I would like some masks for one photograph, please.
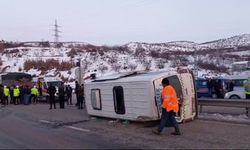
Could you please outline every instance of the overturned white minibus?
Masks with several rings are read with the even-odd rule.
[[[192,74],[188,72],[180,73],[156,72],[133,72],[129,73],[122,73],[115,75],[99,78],[89,82],[85,83],[85,96],[87,111],[89,115],[120,119],[126,120],[139,121],[146,121],[159,120],[161,115],[161,91],[162,87],[161,82],[163,78],[167,77],[169,80],[171,85],[176,89],[177,95],[179,99],[179,104],[180,108],[178,113],[176,114],[176,118],[178,122],[184,122],[188,120],[193,120],[197,113],[197,102],[195,94],[194,81]]]

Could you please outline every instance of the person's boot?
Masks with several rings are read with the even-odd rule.
[[[181,133],[179,129],[179,127],[175,127],[175,132],[170,133],[173,135],[181,135]]]
[[[161,132],[157,129],[153,129],[152,132],[153,133],[157,135],[161,135]]]

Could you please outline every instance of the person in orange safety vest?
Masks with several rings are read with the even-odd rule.
[[[163,129],[167,123],[168,122],[170,122],[173,127],[175,128],[175,132],[174,132],[170,134],[177,135],[181,135],[178,125],[175,118],[175,114],[179,111],[178,99],[174,87],[169,84],[169,80],[166,78],[165,77],[162,81],[162,87],[163,85],[162,94],[162,112],[160,124],[157,130],[152,130],[152,132],[158,135],[160,135]]]

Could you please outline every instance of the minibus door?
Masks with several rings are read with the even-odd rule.
[[[161,106],[162,102],[161,94],[162,86],[161,82],[163,78],[160,78],[153,81],[154,86],[155,102],[156,107],[157,107],[158,115],[159,119],[161,116],[162,110]]]

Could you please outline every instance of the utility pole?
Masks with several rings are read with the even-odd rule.
[[[82,80],[81,82],[82,76],[81,72],[82,72],[81,66],[82,68],[81,64],[82,66],[81,62],[81,58],[78,58],[77,61],[76,66],[77,66],[79,70],[78,71],[78,83],[81,84]],[[77,73],[77,72],[76,71],[76,73]]]
[[[62,31],[59,30],[60,27],[62,27],[57,24],[57,20],[55,20],[55,24],[53,25],[54,27],[53,32],[54,30],[54,35],[53,33],[54,38],[55,48],[57,48],[59,44],[59,39],[60,35],[58,34]]]

